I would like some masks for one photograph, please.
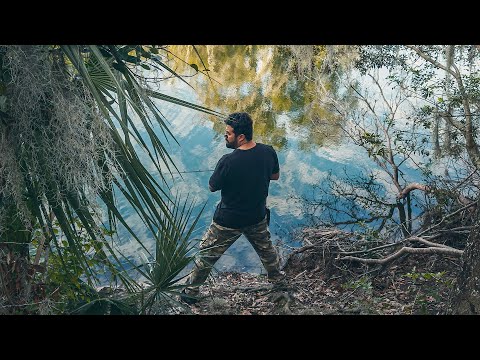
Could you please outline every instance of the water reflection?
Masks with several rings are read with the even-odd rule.
[[[318,94],[312,82],[300,78],[292,66],[291,55],[285,47],[265,45],[206,45],[196,46],[178,45],[168,47],[170,51],[186,62],[181,64],[175,57],[176,71],[182,74],[189,75],[198,74],[187,80],[196,89],[201,104],[227,114],[239,111],[246,111],[251,115],[255,123],[255,136],[259,141],[271,144],[278,149],[289,147],[289,137],[294,136],[300,139],[299,147],[303,150],[309,150],[325,144],[327,140],[335,141],[339,137],[338,118],[321,106],[317,98]],[[319,131],[312,121],[315,117],[330,125],[327,131]],[[219,135],[224,133],[224,124],[211,117],[214,122],[214,129]],[[288,115],[288,122],[281,119],[281,115]],[[204,70],[205,75],[197,73],[195,69]]]
[[[177,79],[160,82],[158,90],[162,93],[211,108],[226,114],[237,111],[248,111],[255,121],[254,140],[276,146],[280,165],[280,180],[271,183],[267,202],[272,211],[270,229],[274,244],[279,245],[281,251],[300,244],[292,240],[291,233],[304,222],[301,205],[291,201],[290,196],[309,195],[313,184],[322,183],[329,171],[340,171],[346,163],[351,168],[370,162],[364,153],[352,153],[352,147],[339,141],[338,120],[319,106],[312,84],[299,79],[289,65],[289,54],[279,46],[197,46],[198,51],[210,76],[197,75],[186,79],[192,87]],[[211,222],[216,203],[220,200],[220,192],[212,193],[208,190],[208,180],[214,167],[222,155],[232,151],[225,147],[223,137],[225,126],[220,119],[183,107],[158,100],[158,107],[169,122],[169,128],[180,145],[164,142],[166,148],[180,171],[203,171],[175,176],[168,180],[169,190],[184,197],[194,198],[198,204],[193,213],[194,217],[206,202],[205,208],[197,225],[194,238],[199,239]],[[258,256],[243,236],[223,255],[216,265],[216,269],[258,272],[264,271]],[[187,64],[195,64],[200,70],[204,68],[192,46],[169,46],[170,50],[188,63],[182,66],[176,61],[175,71],[184,74],[193,74],[197,71]],[[132,210],[127,208],[126,202],[119,197],[120,204],[126,206],[122,212],[133,229],[141,234],[149,251],[154,249],[153,238]],[[123,232],[124,242],[120,248],[126,256],[141,258],[142,249]],[[320,118],[331,125],[325,133],[317,131],[311,120],[315,117]],[[160,177],[152,163],[149,168],[156,179]],[[148,158],[143,155],[142,160],[149,167]]]

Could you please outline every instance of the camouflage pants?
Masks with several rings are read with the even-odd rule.
[[[277,278],[280,274],[279,256],[270,239],[270,234],[266,216],[263,220],[256,224],[238,229],[229,228],[221,226],[213,221],[208,230],[204,235],[200,244],[200,255],[195,261],[194,268],[187,281],[190,284],[201,284],[206,280],[214,265],[224,252],[243,234],[254,248],[267,272],[269,279]]]

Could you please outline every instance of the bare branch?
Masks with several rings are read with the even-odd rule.
[[[441,225],[446,219],[451,217],[459,213],[460,212],[469,208],[472,206],[476,205],[476,203],[474,202],[462,207],[451,213],[442,218],[439,222],[424,230],[417,234],[417,236],[419,236],[426,233],[435,228]]]
[[[418,248],[404,247],[392,255],[381,259],[361,258],[352,256],[338,257],[337,260],[345,260],[356,261],[369,264],[375,264],[384,265],[398,258],[404,254],[439,254],[450,255],[460,257],[463,255],[463,251],[451,248],[436,247],[422,248]]]
[[[403,199],[409,193],[414,190],[420,190],[426,192],[430,191],[429,187],[423,184],[418,183],[414,182],[416,183],[411,183],[404,188],[397,196],[398,199]]]
[[[437,247],[458,251],[456,250],[461,251],[443,244],[439,244],[425,239],[420,237],[413,236],[408,239],[408,240],[414,242],[419,242],[430,247]]]

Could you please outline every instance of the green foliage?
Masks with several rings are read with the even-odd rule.
[[[406,274],[403,276],[410,278],[415,281],[422,282],[422,281],[427,282],[431,280],[435,282],[440,282],[445,274],[445,272],[429,273],[431,272],[424,273],[420,273],[415,271],[414,267],[413,271]]]
[[[403,66],[407,60],[406,54],[399,53],[400,46],[396,45],[371,45],[367,46],[359,46],[360,56],[356,64],[357,69],[363,74],[370,70],[385,67],[389,69],[392,69],[399,66]]]
[[[371,294],[373,290],[373,287],[372,282],[370,277],[366,276],[361,276],[358,280],[354,280],[348,281],[348,282],[341,285],[343,289],[350,290],[355,290],[360,289],[369,294]]]
[[[57,309],[61,311],[65,310],[71,304],[82,302],[88,303],[97,297],[96,291],[90,286],[86,285],[85,278],[89,275],[84,267],[80,266],[77,260],[77,254],[71,251],[68,242],[62,233],[58,221],[53,221],[53,231],[58,237],[58,246],[54,245],[50,245],[47,250],[47,254],[40,258],[41,263],[45,269],[42,274],[36,274],[39,281],[41,280],[45,285],[46,296],[52,296],[58,304]],[[104,250],[103,243],[91,237],[77,218],[74,221],[76,227],[75,240],[79,246],[79,250],[85,257],[87,265],[94,270],[96,276],[93,281],[98,283],[100,277],[106,275],[105,269],[109,269],[112,275],[111,282],[115,281],[116,270],[108,260]],[[39,250],[42,238],[41,229],[37,226],[33,234],[32,247],[31,254],[36,254]],[[110,238],[116,233],[107,229],[103,229],[104,235]]]
[[[436,302],[440,302],[445,300],[445,288],[447,292],[452,288],[453,284],[451,280],[446,277],[446,272],[444,271],[432,273],[433,272],[417,272],[415,267],[413,267],[412,271],[403,275],[403,276],[412,280],[413,284],[410,290],[415,293],[415,301],[419,304],[421,314],[429,314],[429,306],[433,305]]]
[[[29,232],[34,223],[45,232],[46,245],[52,249],[48,265],[51,285],[56,285],[66,299],[89,301],[94,294],[84,288],[85,283],[90,289],[105,266],[120,280],[128,291],[133,291],[136,285],[129,277],[110,241],[112,233],[102,228],[102,215],[95,212],[99,202],[105,206],[110,230],[114,231],[120,222],[133,238],[148,252],[143,242],[127,223],[116,202],[116,196],[121,193],[151,233],[174,226],[177,222],[170,211],[171,195],[143,164],[139,155],[143,150],[162,177],[166,171],[178,170],[157,134],[157,125],[165,136],[175,140],[156,102],[157,99],[211,114],[220,115],[215,111],[161,93],[152,88],[143,72],[148,69],[179,76],[165,61],[165,49],[157,46],[127,45],[70,45],[52,46],[30,45],[1,45],[0,50],[1,116],[0,127],[0,242],[4,242],[15,233],[27,237],[21,242],[28,245],[33,239]]]
[[[120,300],[102,296],[102,295],[97,292],[92,292],[89,301],[84,300],[71,304],[70,307],[69,314],[76,315],[139,315],[138,308],[134,301],[130,298]]]
[[[176,199],[171,205],[170,209],[172,218],[176,220],[168,226],[162,228],[156,233],[155,240],[155,258],[150,261],[145,262],[142,266],[137,268],[141,275],[145,277],[147,286],[142,292],[141,297],[142,306],[141,313],[150,312],[155,304],[162,304],[177,303],[172,295],[178,295],[185,286],[178,283],[186,276],[180,276],[180,274],[194,258],[196,254],[192,251],[194,244],[191,240],[191,235],[200,217],[203,208],[190,225],[189,222],[194,205],[193,201],[188,205],[187,199],[181,206],[180,199]]]
[[[369,157],[382,157],[386,156],[386,148],[384,145],[384,143],[378,134],[372,133],[366,131],[361,133],[359,137],[359,145],[364,147],[367,151]]]

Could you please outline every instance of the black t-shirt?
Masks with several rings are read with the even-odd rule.
[[[247,150],[236,149],[231,153],[224,155],[218,162],[214,172],[210,178],[209,185],[214,191],[221,190],[221,200],[216,209],[213,219],[219,225],[231,228],[239,228],[255,224],[261,221],[266,216],[266,201],[271,175],[279,172],[278,157],[273,147],[257,142],[255,147]]]

